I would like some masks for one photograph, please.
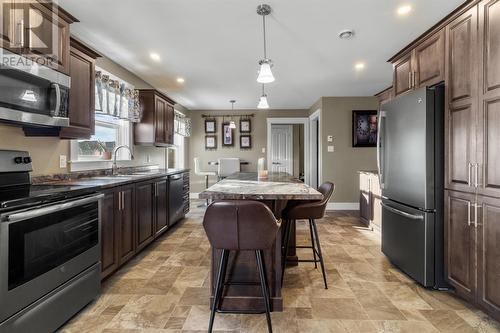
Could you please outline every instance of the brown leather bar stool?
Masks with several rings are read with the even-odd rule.
[[[334,191],[334,184],[330,182],[325,182],[317,190],[323,194],[323,199],[319,201],[314,201],[300,204],[292,205],[286,208],[283,214],[283,218],[287,220],[284,236],[285,241],[284,248],[284,256],[282,268],[282,284],[286,265],[289,262],[314,262],[316,269],[318,261],[320,263],[324,281],[325,289],[328,289],[323,257],[321,249],[320,242],[315,220],[316,219],[323,219],[327,204]],[[313,252],[313,260],[293,260],[288,258],[288,255],[291,230],[295,227],[296,220],[300,219],[307,219],[309,222],[309,226],[311,241],[311,246],[295,246],[292,248],[311,248]]]
[[[255,252],[265,310],[269,332],[272,332],[272,328],[270,312],[270,296],[263,259],[263,250],[271,249],[275,241],[280,225],[271,211],[265,204],[255,201],[239,200],[213,202],[206,210],[203,223],[209,242],[214,249],[222,250],[220,259],[215,288],[214,299],[212,306],[208,332],[212,332],[215,312],[234,313],[256,313],[238,311],[220,310],[220,307],[224,286],[232,283],[225,283],[228,260],[230,251],[237,251],[250,250]]]

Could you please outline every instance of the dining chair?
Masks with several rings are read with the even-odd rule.
[[[218,159],[218,176],[219,180],[223,179],[232,174],[238,172],[240,172],[240,159],[238,158],[222,158]]]
[[[213,171],[205,171],[201,169],[201,165],[200,160],[198,157],[194,157],[194,169],[195,175],[205,177],[205,188],[206,190],[209,186],[209,176],[217,176],[217,172]],[[197,207],[201,207],[208,206],[209,202],[208,198],[205,204],[200,205]]]

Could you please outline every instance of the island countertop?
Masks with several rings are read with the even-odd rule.
[[[267,179],[258,179],[256,172],[240,172],[232,175],[213,185],[199,194],[199,199],[204,199],[221,200],[225,199],[230,200],[244,199],[257,200],[320,200],[324,197],[321,193],[287,173],[279,172],[270,172]]]

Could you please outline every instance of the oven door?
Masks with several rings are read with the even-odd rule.
[[[74,199],[45,206],[8,213],[0,216],[0,323],[4,320],[93,265],[100,261],[100,241],[99,237],[100,223],[100,216],[99,203],[102,195],[94,195],[87,197]]]

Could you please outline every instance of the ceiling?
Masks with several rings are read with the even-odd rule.
[[[262,43],[262,18],[256,14],[256,7],[263,1],[249,0],[59,0],[60,5],[78,18],[82,22],[71,25],[72,33],[104,55],[126,68],[189,109],[230,109],[229,99],[237,99],[235,108],[242,109],[256,108],[262,86],[256,82],[258,61],[263,56]],[[268,57],[274,61],[273,72],[277,81],[266,85],[269,103],[272,109],[309,108],[320,96],[357,96],[372,95],[389,86],[392,80],[392,66],[385,61],[457,7],[464,0],[349,0],[264,0],[274,9],[267,21],[268,43]],[[356,36],[350,40],[340,40],[336,35],[345,28],[355,29]],[[401,4],[412,4],[413,10],[405,17],[398,16],[395,11]],[[362,71],[354,70],[354,64],[360,61],[366,63]],[[153,61],[149,55],[153,52],[160,55],[160,61]],[[177,77],[185,78],[185,83],[177,83]]]

